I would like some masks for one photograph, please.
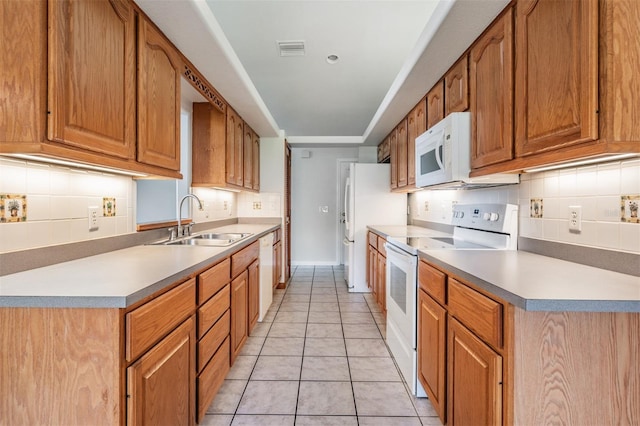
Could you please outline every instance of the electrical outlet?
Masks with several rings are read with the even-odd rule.
[[[424,210],[425,212],[429,212],[429,201],[425,201],[424,204]]]
[[[569,206],[569,231],[578,233],[581,232],[581,206]]]
[[[95,231],[99,229],[98,218],[99,212],[99,208],[97,207],[88,207],[88,227],[89,231]]]

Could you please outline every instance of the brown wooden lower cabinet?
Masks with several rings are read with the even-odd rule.
[[[248,336],[248,272],[245,270],[231,282],[231,364],[233,364]]]
[[[259,302],[260,292],[259,285],[260,287],[259,278],[259,262],[257,259],[248,267],[248,318],[249,316],[248,325],[248,333],[252,333],[251,332],[257,323],[259,315]]]
[[[385,239],[373,232],[368,231],[367,258],[367,285],[371,290],[374,299],[377,303],[383,313],[386,315],[386,251],[384,248]]]
[[[127,400],[128,411],[127,425],[176,424],[190,425],[194,423],[195,391],[195,325],[192,316],[180,326],[151,349],[127,369]]]
[[[419,325],[418,344],[420,348],[418,362],[418,369],[419,379],[428,395],[429,399],[442,422],[446,423],[446,407],[445,403],[446,395],[446,329],[447,317],[446,310],[431,298],[425,291],[419,290]]]
[[[448,420],[450,424],[470,425],[474,424],[483,425],[502,425],[502,357],[494,351],[454,318],[449,321],[448,336],[448,373],[449,377],[448,400]]]
[[[170,424],[191,425],[202,420],[248,335],[249,313],[249,289],[258,288],[258,244],[253,243],[184,281],[173,284],[167,290],[129,308],[0,308],[0,345],[4,353],[16,355],[4,357],[0,363],[0,424],[23,425],[41,424],[140,425]],[[231,281],[233,263],[243,271]],[[252,299],[253,311],[258,300]]]
[[[418,364],[419,378],[442,422],[451,425],[624,424],[640,424],[640,313],[612,312],[531,312],[516,307],[449,272],[420,259],[418,268],[419,292],[418,327]]]

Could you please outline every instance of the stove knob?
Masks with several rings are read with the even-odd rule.
[[[486,212],[487,213],[483,213],[483,217],[482,218],[487,221],[490,220],[490,213]]]
[[[491,213],[490,216],[490,221],[498,221],[499,217],[499,214],[497,213]]]
[[[464,217],[464,213],[465,212],[462,211],[458,212],[458,216],[459,218],[463,218]]]

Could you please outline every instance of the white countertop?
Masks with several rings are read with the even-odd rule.
[[[494,250],[419,250],[418,255],[433,264],[460,277],[469,282],[525,310],[538,311],[639,312],[640,312],[640,277],[620,273],[522,251]],[[370,226],[371,229],[386,236],[402,237],[407,236],[434,236],[440,232],[414,226],[399,227],[383,226]]]
[[[247,232],[255,234],[235,244],[224,247],[200,246],[152,245],[137,246],[0,277],[0,307],[79,307],[102,308],[125,308],[148,296],[229,255],[280,226],[271,224],[233,224],[214,229],[221,232]]]

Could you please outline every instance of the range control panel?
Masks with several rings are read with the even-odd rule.
[[[507,234],[513,235],[517,235],[518,206],[511,204],[457,204],[453,207],[452,220],[452,225],[460,227]]]

